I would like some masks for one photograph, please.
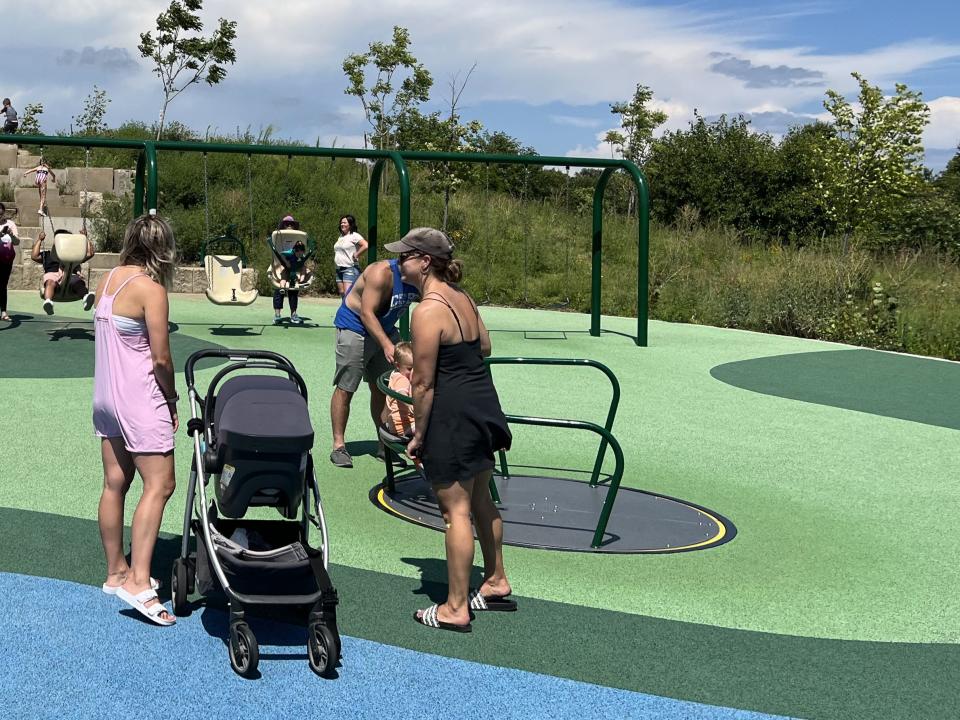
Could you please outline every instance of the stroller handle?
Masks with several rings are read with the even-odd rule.
[[[280,369],[296,372],[295,368],[289,360],[280,354],[270,351],[252,350],[204,349],[192,353],[186,361],[184,370],[186,382],[189,388],[194,388],[194,365],[203,358],[225,358],[234,362],[245,363],[251,360],[265,360],[274,364]]]

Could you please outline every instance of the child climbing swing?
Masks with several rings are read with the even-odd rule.
[[[44,217],[47,216],[48,210],[46,202],[48,177],[56,183],[56,175],[42,157],[39,164],[35,167],[25,172],[25,175],[35,172],[35,179],[34,183],[38,190],[40,207],[39,205],[38,214]]]

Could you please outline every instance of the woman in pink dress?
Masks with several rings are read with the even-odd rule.
[[[168,223],[154,215],[144,215],[132,221],[126,228],[118,265],[100,282],[96,294],[95,331],[95,384],[93,404],[93,421],[96,434],[101,438],[104,485],[98,512],[99,526],[107,563],[107,578],[102,591],[115,594],[158,625],[172,625],[175,621],[156,597],[156,583],[150,576],[151,561],[165,506],[175,487],[174,456],[174,434],[178,427],[173,364],[169,348],[167,291],[174,273],[174,238]],[[144,481],[143,493],[132,517],[131,564],[126,563],[123,548],[124,502],[136,471]]]

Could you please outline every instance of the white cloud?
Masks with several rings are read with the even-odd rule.
[[[929,148],[956,148],[960,142],[960,97],[943,96],[927,103],[931,111],[929,124],[924,133],[924,145]]]
[[[170,106],[171,116],[195,127],[275,125],[311,143],[316,137],[361,138],[365,124],[358,102],[344,95],[343,59],[348,53],[363,52],[371,40],[389,40],[394,24],[410,28],[413,52],[435,75],[434,95],[441,98],[447,77],[478,63],[462,100],[467,116],[493,102],[514,101],[529,104],[530,110],[513,124],[531,128],[523,141],[541,147],[543,127],[583,129],[584,139],[573,152],[609,158],[609,148],[592,132],[613,118],[593,120],[579,110],[629,98],[637,81],[649,85],[655,93],[654,105],[670,116],[660,131],[686,128],[695,107],[702,115],[794,112],[822,99],[825,86],[848,94],[857,90],[849,71],[858,69],[872,83],[886,86],[916,70],[960,54],[960,44],[916,39],[859,53],[829,54],[802,47],[771,47],[770,37],[764,37],[764,21],[785,16],[779,9],[754,11],[746,23],[743,10],[702,11],[703,5],[639,6],[616,0],[529,0],[523,3],[482,0],[467,4],[446,0],[377,0],[370,2],[295,0],[269,4],[250,0],[207,0],[202,15],[209,33],[219,16],[238,20],[237,60],[221,86],[192,88]],[[47,104],[46,130],[65,126],[95,82],[107,89],[112,100],[108,122],[134,118],[152,122],[159,109],[160,83],[136,50],[140,31],[152,29],[167,0],[147,4],[115,0],[76,0],[63,6],[8,3],[4,18],[9,27],[43,26],[42,46],[5,57],[10,94],[21,105],[39,100]],[[815,87],[748,87],[748,81],[710,71],[718,52],[749,63],[749,68],[800,68],[822,75],[823,85]],[[84,46],[127,49],[138,66],[121,74],[90,66],[56,67],[53,59],[69,50],[80,52]],[[928,143],[956,144],[950,127],[959,127],[954,98],[939,98],[926,136]],[[822,7],[804,6],[785,13],[830,12]],[[298,106],[285,101],[300,98]]]
[[[565,125],[583,128],[595,128],[601,125],[602,121],[598,119],[564,115],[550,115],[549,120],[554,123],[560,125]]]
[[[606,130],[595,135],[596,144],[592,145],[579,145],[563,154],[568,157],[597,158],[608,159],[620,157],[614,150],[612,145],[604,140],[607,130]]]

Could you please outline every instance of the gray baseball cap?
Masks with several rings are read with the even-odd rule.
[[[453,244],[445,233],[433,228],[422,227],[412,229],[402,238],[398,241],[384,245],[385,250],[396,253],[401,253],[411,251],[418,251],[434,257],[448,259],[452,257],[453,251]]]

